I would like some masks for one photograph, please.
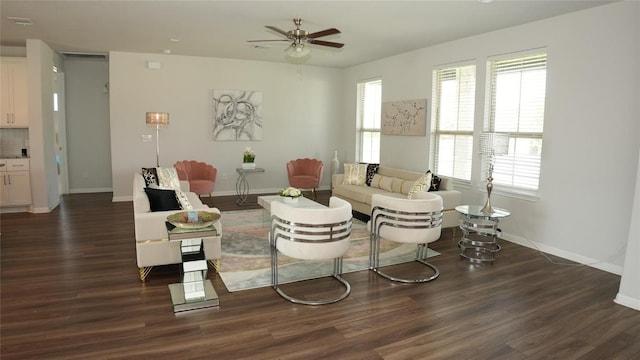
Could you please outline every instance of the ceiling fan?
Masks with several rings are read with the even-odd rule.
[[[338,29],[332,28],[316,32],[310,33],[300,28],[303,22],[301,18],[294,18],[293,21],[296,27],[294,30],[285,31],[279,28],[272,26],[264,26],[286,37],[286,39],[262,40],[248,40],[249,43],[254,42],[287,41],[291,43],[287,51],[288,55],[294,57],[304,57],[310,53],[310,49],[304,45],[311,44],[336,48],[342,48],[345,44],[335,42],[320,40],[316,39],[318,38],[341,33]]]

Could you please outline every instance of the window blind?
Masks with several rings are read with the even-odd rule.
[[[370,81],[358,83],[358,87],[357,92],[358,96],[357,113],[357,132],[358,154],[360,162],[378,163],[380,156],[380,139],[381,117],[381,103],[382,81],[378,79]]]
[[[493,174],[495,185],[502,185],[516,189],[523,189],[529,191],[538,191],[540,173],[546,89],[546,73],[547,57],[546,53],[525,56],[490,60],[488,64],[489,72],[489,90],[490,98],[487,122],[484,129],[494,132],[505,132],[510,134],[509,151],[508,156],[496,156]],[[487,168],[487,159],[483,159],[483,171]]]
[[[432,167],[435,173],[459,179],[470,181],[473,156],[473,135],[475,102],[476,70],[475,64],[464,66],[433,70],[433,97],[434,101],[432,113],[432,144],[433,162]]]

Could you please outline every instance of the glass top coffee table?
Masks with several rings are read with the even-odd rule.
[[[289,206],[297,208],[326,208],[326,206],[316,202],[310,199],[301,196],[294,201],[290,201],[284,197],[277,195],[269,195],[265,196],[259,196],[257,199],[258,204],[270,213],[271,203],[275,201],[287,204]]]
[[[289,206],[296,208],[327,208],[327,206],[323,205],[305,197],[301,196],[295,201],[291,201],[281,196],[277,195],[268,195],[264,196],[258,196],[257,201],[260,206],[265,210],[263,214],[263,227],[272,220],[270,219],[271,213],[271,204],[274,202],[279,202],[287,204]]]

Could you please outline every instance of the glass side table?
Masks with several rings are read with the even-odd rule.
[[[208,268],[203,246],[203,238],[219,236],[214,226],[197,229],[185,229],[176,227],[169,222],[165,222],[169,241],[179,241],[182,262],[181,267],[181,276],[182,282],[168,285],[172,301],[174,312],[178,312],[219,306],[219,299],[211,282],[207,277]]]
[[[510,212],[506,210],[498,208],[493,208],[493,212],[489,213],[480,210],[484,207],[480,205],[461,205],[456,207],[456,211],[463,216],[460,225],[462,232],[462,237],[458,244],[460,251],[460,256],[469,260],[475,263],[493,263],[497,253],[501,251],[501,246],[497,242],[500,231],[498,224],[500,219],[510,216]]]

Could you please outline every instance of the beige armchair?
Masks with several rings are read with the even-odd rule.
[[[352,211],[349,202],[331,196],[329,203],[329,208],[307,208],[293,207],[281,202],[272,202],[271,206],[272,220],[271,230],[269,238],[271,253],[272,286],[279,295],[291,302],[308,305],[317,305],[334,303],[348,297],[351,288],[349,283],[341,277],[342,271],[342,256],[349,250],[352,221]],[[278,253],[292,258],[306,260],[324,260],[333,259],[334,263],[332,276],[336,279],[345,287],[345,291],[335,298],[319,300],[306,300],[295,298],[286,294],[279,286],[278,265]]]
[[[393,281],[407,283],[427,282],[436,279],[439,275],[439,271],[436,267],[425,260],[427,256],[428,244],[439,239],[441,234],[442,220],[442,197],[426,192],[418,192],[413,199],[396,198],[380,194],[372,195],[372,205],[371,218],[367,225],[371,233],[370,264],[370,269],[379,275]],[[432,275],[424,278],[414,279],[398,278],[383,272],[379,264],[380,238],[396,242],[417,244],[416,256],[415,261],[427,266],[433,271]]]

